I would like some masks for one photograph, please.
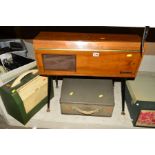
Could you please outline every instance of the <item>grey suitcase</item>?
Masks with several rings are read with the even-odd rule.
[[[114,98],[113,85],[112,80],[98,79],[84,79],[68,78],[64,78],[63,81],[61,92],[60,102],[61,106],[61,112],[64,114],[86,115],[99,116],[105,116],[109,117],[113,115],[112,114],[114,106]]]

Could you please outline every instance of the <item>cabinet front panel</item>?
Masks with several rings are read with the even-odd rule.
[[[91,74],[100,75],[107,76],[105,75],[114,76],[120,76],[118,77],[125,76],[133,76],[136,72],[140,62],[140,54],[138,53],[108,53],[104,52],[106,53],[94,53],[80,54],[77,58],[77,73],[86,74],[92,75]]]
[[[88,76],[109,77],[129,77],[134,78],[137,72],[141,59],[141,57],[140,52],[112,52],[108,51],[104,52],[82,51],[63,51],[45,50],[47,51],[41,50],[43,51],[37,51],[36,58],[38,59],[39,73],[43,75],[71,75]]]

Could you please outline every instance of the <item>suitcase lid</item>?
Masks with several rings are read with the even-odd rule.
[[[61,103],[78,103],[85,104],[102,105],[113,106],[114,104],[114,100],[113,87],[112,80],[94,79],[80,79],[65,78],[63,81],[61,92],[60,104]]]
[[[128,89],[132,97],[134,103],[136,103],[136,101],[146,101],[155,102],[155,73],[151,72],[138,72],[138,74],[135,80],[129,80],[126,82],[127,86]]]
[[[36,69],[32,69],[27,71],[26,71],[16,78],[8,82],[4,85],[1,87],[0,86],[0,90],[3,89],[8,92],[12,92],[13,93],[19,88],[25,84],[29,81],[33,79],[38,76],[39,76],[38,74],[38,70]]]

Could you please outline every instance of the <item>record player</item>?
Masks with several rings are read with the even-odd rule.
[[[17,120],[23,124],[26,124],[34,114],[40,110],[47,102],[47,78],[38,75],[38,71],[37,69],[34,69],[26,71],[17,78],[6,84],[0,88],[0,92],[3,102],[8,113]],[[53,97],[53,91],[51,91],[51,97]]]

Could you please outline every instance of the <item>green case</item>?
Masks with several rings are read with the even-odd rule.
[[[1,87],[0,88],[0,92],[3,102],[8,113],[9,114],[13,117],[20,122],[25,125],[47,102],[47,94],[45,94],[45,89],[47,89],[47,79],[48,78],[39,76],[37,72],[35,70],[31,70],[27,72],[22,74],[20,80],[18,78],[10,82]],[[38,85],[40,82],[40,80],[45,80],[39,86]],[[52,90],[51,93],[51,99],[54,95],[53,91]],[[37,93],[38,95],[43,94],[41,97],[37,98]],[[37,81],[38,83],[38,84],[36,83]],[[41,91],[44,90],[44,92]],[[51,82],[53,85],[52,81]]]
[[[135,80],[128,80],[126,83],[126,101],[127,105],[133,125],[135,126],[146,127],[155,127],[155,73],[151,72],[139,72]]]

